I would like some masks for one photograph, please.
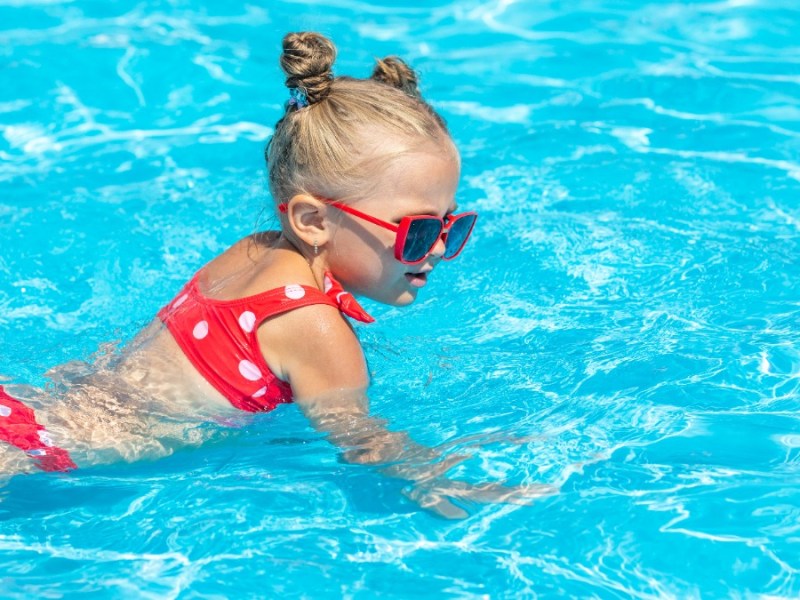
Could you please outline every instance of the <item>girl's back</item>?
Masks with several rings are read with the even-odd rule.
[[[46,374],[55,384],[44,391],[26,386],[7,386],[8,391],[34,408],[42,423],[59,445],[67,449],[79,463],[88,464],[162,456],[182,445],[201,443],[210,433],[205,423],[227,421],[242,414],[197,371],[162,321],[157,317],[119,353],[101,357],[92,365],[76,361],[54,368]],[[223,301],[238,300],[290,285],[315,285],[310,270],[298,267],[295,253],[281,246],[278,232],[263,232],[242,239],[202,268],[198,280],[200,291],[209,299]],[[280,347],[278,340],[289,333],[285,322],[293,321],[292,334],[303,335],[296,327],[309,319],[288,318],[286,313],[271,318],[258,328],[265,360],[273,373],[280,372],[279,352],[269,350],[271,346]],[[12,447],[0,444],[0,472],[15,472],[33,470],[31,462]],[[332,307],[313,305],[298,309],[317,319],[342,318]]]

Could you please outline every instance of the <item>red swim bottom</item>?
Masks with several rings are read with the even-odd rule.
[[[78,468],[67,451],[54,445],[47,430],[36,421],[35,414],[33,410],[18,400],[8,395],[0,385],[0,441],[4,441],[26,452],[30,457],[34,459],[42,470],[50,472],[63,472]]]

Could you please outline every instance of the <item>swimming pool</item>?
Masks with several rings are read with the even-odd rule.
[[[93,594],[97,597],[704,597],[800,595],[800,335],[800,99],[799,15],[790,2],[741,0],[699,3],[461,1],[405,4],[354,1],[246,3],[38,1],[0,0],[0,375],[44,386],[50,366],[107,352],[132,337],[200,264],[253,229],[271,225],[261,151],[286,98],[276,61],[280,38],[285,31],[314,28],[332,35],[340,50],[337,72],[366,76],[372,57],[400,53],[421,71],[424,92],[445,115],[464,156],[460,205],[482,212],[472,245],[455,263],[440,269],[412,308],[368,307],[379,322],[359,329],[375,379],[371,394],[374,411],[422,442],[475,456],[452,471],[458,478],[558,484],[562,492],[528,506],[469,506],[470,518],[454,522],[437,519],[403,498],[404,483],[338,460],[336,452],[291,405],[260,416],[225,439],[157,461],[92,468],[69,476],[38,475],[14,478],[0,489],[0,596],[12,598]]]

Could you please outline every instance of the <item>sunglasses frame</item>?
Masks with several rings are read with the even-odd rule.
[[[362,212],[343,203],[329,200],[327,204],[344,212],[396,233],[394,248],[394,256],[399,262],[409,265],[414,265],[422,263],[430,256],[431,252],[438,242],[442,240],[446,247],[447,236],[453,224],[459,219],[471,216],[475,217],[460,246],[451,256],[447,257],[443,254],[440,259],[447,261],[454,259],[461,253],[472,232],[477,219],[477,211],[468,211],[443,218],[431,215],[404,216],[398,225],[380,219]],[[431,220],[438,221],[440,225],[439,233],[431,245],[419,260],[411,261],[403,259],[403,251],[409,231],[413,223],[422,220]]]
[[[443,218],[430,215],[403,216],[398,226],[358,210],[338,201],[328,199],[324,199],[327,205],[332,206],[346,213],[366,221],[395,233],[394,255],[396,259],[403,264],[412,265],[420,264],[426,260],[440,239],[446,244],[448,234],[454,222],[462,218],[471,216],[475,217],[462,243],[455,253],[448,257],[442,255],[441,259],[447,261],[454,259],[461,253],[472,232],[477,221],[477,211],[468,211]],[[440,222],[440,231],[438,235],[421,259],[414,261],[403,260],[403,250],[412,223],[419,220],[434,220]],[[288,209],[286,204],[280,204],[278,208],[280,212],[286,213]]]

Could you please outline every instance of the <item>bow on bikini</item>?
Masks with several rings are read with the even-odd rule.
[[[324,273],[324,291],[326,295],[335,301],[340,311],[346,315],[356,320],[366,323],[371,323],[376,320],[366,312],[349,292],[345,291],[339,283],[334,278],[330,271]]]

